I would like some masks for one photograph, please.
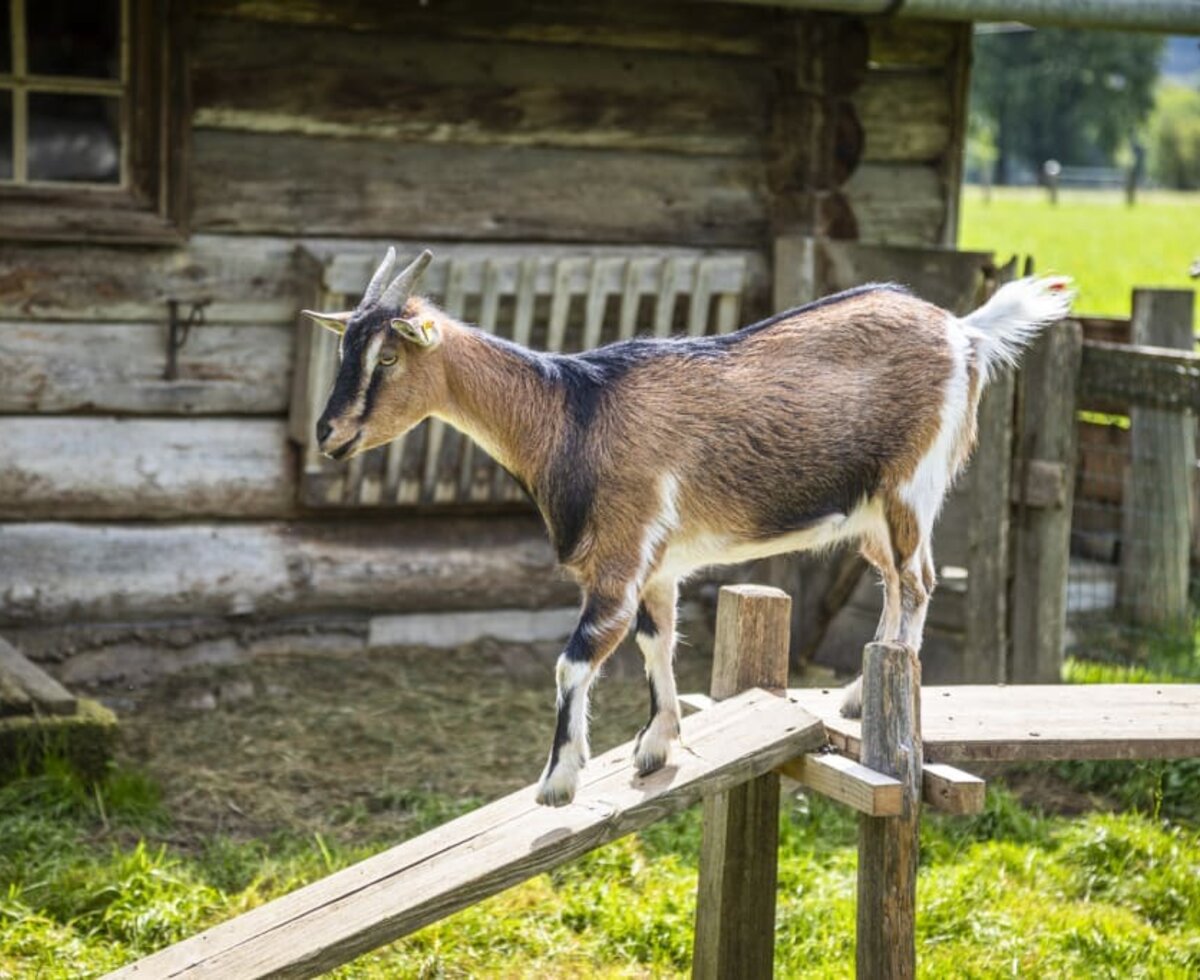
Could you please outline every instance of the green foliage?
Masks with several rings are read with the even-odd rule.
[[[1162,38],[1147,34],[1043,28],[1036,31],[977,34],[971,88],[971,107],[994,129],[999,157],[997,183],[1006,183],[1005,169],[1009,162],[1021,161],[1036,171],[1045,160],[1052,158],[1066,164],[1111,164],[1123,143],[1133,137],[1152,110]]]
[[[1155,111],[1148,125],[1150,160],[1150,173],[1162,185],[1181,190],[1200,190],[1200,91],[1176,84],[1162,84],[1158,90]]]
[[[1057,207],[1050,206],[1043,191],[1036,189],[996,188],[989,204],[977,188],[965,188],[962,201],[960,247],[995,251],[1002,262],[1014,253],[1034,256],[1038,271],[1072,275],[1080,292],[1075,308],[1085,314],[1129,316],[1133,286],[1193,287],[1187,271],[1198,247],[1194,229],[1200,225],[1200,196],[1165,192],[1141,193],[1135,207],[1127,207],[1119,193],[1063,192]],[[1197,327],[1200,331],[1200,303],[1196,306]]]

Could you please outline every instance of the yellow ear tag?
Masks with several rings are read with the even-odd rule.
[[[434,324],[432,320],[425,320],[420,325],[425,342],[428,343],[433,332],[434,328]]]

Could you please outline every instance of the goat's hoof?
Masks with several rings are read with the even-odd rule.
[[[536,801],[539,805],[553,807],[561,807],[570,804],[574,797],[574,788],[548,786],[544,783],[539,787],[536,797]]]
[[[535,801],[542,806],[560,807],[567,805],[573,801],[578,784],[578,777],[583,764],[574,765],[560,758],[558,765],[551,771],[546,772],[541,779]]]
[[[633,760],[638,775],[644,777],[663,768],[668,761],[672,742],[679,734],[678,720],[664,713],[659,713],[641,731],[636,740]]]
[[[860,718],[862,713],[862,678],[860,677],[846,687],[840,710],[841,716],[850,719]]]

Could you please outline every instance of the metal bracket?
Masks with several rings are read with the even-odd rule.
[[[170,299],[166,302],[168,306],[168,333],[166,355],[166,363],[163,376],[165,380],[176,380],[178,376],[178,352],[186,344],[192,326],[205,324],[205,308],[211,301],[207,299],[191,303],[186,319],[181,320],[179,310],[181,304],[180,300]]]

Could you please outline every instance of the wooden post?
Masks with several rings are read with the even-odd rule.
[[[779,812],[779,776],[771,772],[704,801],[693,966],[693,976],[705,980],[771,978],[773,970]],[[783,692],[787,687],[790,598],[780,590],[752,585],[723,586],[718,603],[711,697],[720,701],[753,686]]]
[[[1020,411],[1013,482],[1018,496],[1012,513],[1015,535],[1011,597],[1011,646],[1008,676],[1009,683],[1054,683],[1060,679],[1066,620],[1066,593],[1075,468],[1077,391],[1082,353],[1082,334],[1078,322],[1064,321],[1050,326],[1025,356],[1020,381]],[[1057,489],[1045,499],[1031,499],[1030,476],[1049,477]]]
[[[1121,610],[1134,624],[1164,630],[1178,630],[1186,624],[1188,612],[1189,552],[1191,532],[1192,483],[1196,462],[1196,434],[1194,417],[1190,410],[1142,407],[1131,407],[1131,457],[1124,497],[1119,593]],[[1193,350],[1193,294],[1191,290],[1139,289],[1133,295],[1132,343],[1136,345]]]
[[[860,979],[906,980],[915,976],[915,913],[923,755],[920,731],[920,667],[915,655],[906,646],[873,642],[864,649],[863,702],[861,764],[872,770],[899,779],[903,786],[902,814],[894,817],[860,816],[858,867],[856,976]]]

